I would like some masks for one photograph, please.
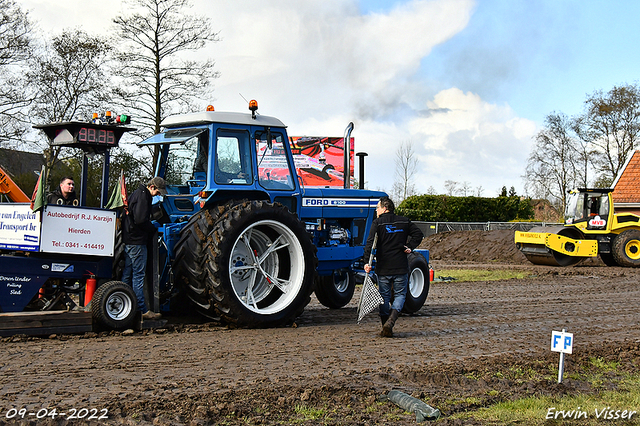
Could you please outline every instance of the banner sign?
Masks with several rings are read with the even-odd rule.
[[[116,225],[116,212],[103,210],[66,206],[46,205],[42,219],[42,229],[40,251],[54,253],[63,253],[104,256],[113,256]]]
[[[291,151],[292,151],[297,172],[306,187],[343,187],[344,177],[344,138],[336,137],[300,137],[294,136],[289,138]],[[351,186],[354,186],[354,138],[351,137],[349,146]]]
[[[33,212],[30,207],[30,203],[0,203],[0,249],[22,251],[38,251],[39,247],[40,223],[40,212]]]

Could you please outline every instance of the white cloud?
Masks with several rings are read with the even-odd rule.
[[[430,184],[439,189],[444,181],[450,180],[462,183],[469,182],[472,188],[484,187],[486,196],[493,196],[504,185],[508,187],[514,186],[519,193],[523,193],[520,180],[536,128],[535,122],[517,117],[508,105],[502,106],[486,103],[477,95],[453,88],[442,91],[426,104],[431,114],[412,120],[408,127],[414,141],[422,146],[418,150],[423,164],[432,166],[424,169],[419,178],[421,190],[426,190]]]
[[[518,187],[535,126],[532,122],[518,118],[508,105],[489,104],[476,95],[453,88],[436,93],[435,85],[425,77],[419,66],[435,47],[452,38],[467,26],[475,8],[474,0],[416,0],[401,2],[388,12],[361,15],[358,0],[326,0],[320,1],[274,0],[267,2],[248,0],[193,0],[192,13],[206,13],[211,19],[213,29],[220,32],[221,40],[198,54],[214,58],[221,77],[215,81],[214,99],[203,99],[203,106],[213,102],[217,110],[244,111],[248,107],[240,95],[258,100],[261,114],[276,116],[288,125],[290,135],[318,135],[341,136],[349,120],[355,123],[356,150],[367,152],[367,180],[370,188],[389,189],[393,185],[395,150],[401,141],[412,140],[421,161],[418,189],[425,192],[431,185],[442,192],[444,180],[470,182],[473,187],[483,186],[489,196],[503,185]],[[46,30],[54,28],[58,31],[87,22],[86,30],[105,32],[122,7],[120,1],[106,2],[59,0],[53,9],[51,2],[40,0],[22,0]]]
[[[391,107],[412,100],[412,79],[419,67],[421,59],[428,55],[432,48],[458,33],[468,22],[473,3],[469,0],[449,1],[412,1],[398,7],[387,14],[360,15],[355,0],[302,2],[292,1],[251,2],[243,0],[232,2],[215,1],[212,16],[213,27],[220,30],[223,41],[212,47],[211,51],[223,76],[216,82],[219,99],[238,97],[238,91],[251,97],[263,96],[275,105],[292,105],[288,111],[295,122],[312,113],[317,116],[345,113],[356,114],[355,119],[369,116],[378,117]]]

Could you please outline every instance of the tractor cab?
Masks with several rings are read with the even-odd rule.
[[[285,126],[281,121],[275,118],[256,114],[257,103],[251,114],[218,112],[210,108],[205,112],[172,116],[162,122],[163,131],[141,142],[139,146],[158,146],[159,155],[154,174],[163,177],[168,185],[168,194],[163,198],[162,208],[167,214],[161,222],[166,223],[180,221],[183,216],[193,214],[206,205],[238,197],[280,202],[294,212],[299,211],[300,204],[297,198],[299,190]]]
[[[582,188],[569,192],[565,214],[565,223],[569,224],[573,224],[577,227],[589,230],[605,229],[609,220],[609,215],[612,210],[611,189],[590,189]]]

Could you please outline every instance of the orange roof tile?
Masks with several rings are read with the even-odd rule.
[[[616,183],[612,195],[614,203],[640,203],[640,151],[635,151],[632,157]]]

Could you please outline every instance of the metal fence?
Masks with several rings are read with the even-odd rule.
[[[413,221],[422,231],[425,236],[448,231],[458,231],[481,230],[485,231],[494,230],[502,230],[527,231],[536,226],[541,226],[560,225],[559,223],[537,222],[431,222]]]

